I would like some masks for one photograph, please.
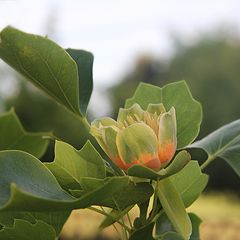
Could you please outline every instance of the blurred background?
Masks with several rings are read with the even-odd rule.
[[[23,0],[0,0],[0,30],[6,26],[11,25],[25,31],[37,34],[46,35],[64,47],[85,49],[90,51],[95,55],[94,68],[94,89],[89,109],[89,119],[105,116],[116,117],[119,107],[123,106],[126,98],[131,97],[139,82],[146,82],[161,86],[171,82],[184,79],[189,85],[194,97],[202,103],[204,116],[199,139],[221,126],[240,117],[240,0],[213,0],[209,1],[171,0],[167,1],[149,0],[115,1],[105,0],[99,1],[95,0],[83,1],[43,0],[38,2]],[[83,131],[81,126],[75,117],[48,99],[44,94],[29,84],[0,60],[0,112],[6,111],[13,106],[26,129],[30,131],[44,131],[53,130],[56,136],[78,148],[83,145],[87,137],[87,133]],[[206,228],[215,229],[218,235],[202,235],[204,239],[221,239],[223,228],[228,235],[222,239],[240,239],[240,180],[234,172],[224,161],[219,160],[212,163],[206,172],[210,174],[210,181],[205,195],[192,207],[191,211],[197,212],[203,219],[206,224],[202,231],[206,233]],[[79,218],[89,218],[77,212],[66,225],[65,232],[67,237],[75,231],[87,229],[86,225]],[[50,161],[53,157],[51,147],[43,160]],[[95,232],[93,221],[97,219],[94,216],[90,222],[91,226],[89,232]],[[82,223],[85,227],[79,228]]]

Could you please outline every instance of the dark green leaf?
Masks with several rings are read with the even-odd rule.
[[[129,206],[139,203],[141,203],[145,201],[150,198],[153,193],[153,189],[151,185],[148,183],[133,183],[130,179],[129,177],[111,177],[111,179],[116,179],[116,182],[110,187],[115,188],[115,189],[114,193],[103,196],[101,201],[99,201],[97,205],[99,205],[113,208],[117,210],[123,210]],[[104,180],[99,179],[83,178],[80,182],[81,186],[85,193],[85,194],[92,191],[94,189],[99,187],[103,184]],[[128,180],[127,184],[123,185],[124,186],[119,185],[117,180],[122,181],[121,179],[125,179],[124,178],[128,179]]]
[[[178,148],[183,148],[189,144],[195,139],[198,134],[202,117],[202,111],[200,103],[193,99],[188,87],[184,80],[178,82],[172,83],[167,85],[162,88],[145,83],[141,83],[137,89],[133,97],[126,101],[125,107],[129,108],[131,106],[135,103],[138,103],[143,109],[147,109],[148,104],[151,103],[155,104],[159,103],[163,103],[168,111],[173,105],[176,109],[177,127],[177,134]]]
[[[88,104],[90,99],[93,87],[92,64],[93,66],[93,55],[89,52],[83,50],[69,49],[65,49],[68,53],[76,63],[77,65],[78,70],[79,86],[80,108],[82,113],[85,114],[87,109]]]
[[[138,229],[131,234],[129,240],[138,240],[142,239],[147,240],[154,240],[154,239],[152,235],[154,226],[154,223],[150,223],[150,224],[144,226]]]
[[[0,240],[28,240],[32,239],[43,240],[55,240],[56,238],[56,234],[54,229],[49,225],[41,221],[37,221],[37,222],[33,224],[26,221],[18,219],[14,221],[14,223],[13,227],[5,227],[0,230]]]
[[[53,227],[55,231],[57,236],[61,233],[63,226],[70,215],[71,213],[71,211],[64,211],[56,212],[58,211],[53,212],[49,211],[47,212],[31,212],[31,215],[37,220],[35,221],[40,220],[48,224]]]
[[[20,150],[25,151],[39,158],[44,154],[48,146],[49,142],[49,137],[46,137],[50,134],[48,133],[29,133],[25,131],[13,109],[8,112],[7,112],[0,116],[0,150]]]
[[[156,222],[156,231],[155,229],[156,235],[158,235],[159,236],[167,232],[171,231],[175,231],[175,230],[172,224],[167,216],[165,212],[162,212],[158,218]]]
[[[177,190],[182,198],[186,208],[187,207],[190,206],[199,196],[202,192],[206,186],[208,181],[208,177],[207,175],[202,173],[198,163],[197,161],[190,161],[180,172],[171,177],[171,179]]]
[[[38,219],[52,226],[54,229],[57,235],[59,235],[61,231],[64,224],[69,216],[71,212],[69,211],[65,212],[63,211],[61,212],[0,212],[0,223],[5,227],[13,227],[14,223],[16,219],[20,220],[21,219],[33,224],[37,223]]]
[[[180,235],[175,232],[168,232],[164,234],[159,238],[156,239],[160,240],[184,240]]]
[[[158,237],[158,239],[167,240],[167,239],[172,240],[170,239],[175,240],[180,239],[178,240],[183,240],[183,238],[176,233],[174,228],[172,224],[168,218],[165,212],[163,212],[159,217],[157,220],[156,225],[156,234]],[[199,234],[199,226],[201,222],[200,218],[194,214],[192,213],[190,213],[188,214],[192,224],[192,233],[189,240],[198,240],[200,239]]]
[[[36,220],[31,213],[27,212],[0,212],[0,221],[1,225],[5,226],[6,227],[12,227],[14,224],[14,220],[16,219],[20,219],[25,220],[31,223],[36,223]]]
[[[216,158],[219,157],[223,159],[234,169],[236,173],[240,176],[240,160],[239,162],[240,156],[240,120],[236,120],[236,121],[230,123],[220,128],[203,139],[192,144],[190,147],[197,148],[201,148],[207,152],[208,156],[208,163],[212,161]]]
[[[186,151],[183,151],[179,152],[169,165],[164,169],[163,169],[158,172],[156,172],[147,167],[138,165],[135,165],[128,169],[128,175],[138,177],[156,180],[159,179],[163,179],[177,173],[179,171],[191,160],[191,158],[190,154]]]
[[[191,235],[190,240],[199,240],[200,238],[200,236],[199,227],[202,221],[198,216],[192,213],[189,213],[189,216],[191,220],[192,224],[192,226],[193,230]]]

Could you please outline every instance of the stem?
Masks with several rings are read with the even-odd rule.
[[[91,126],[90,125],[86,117],[83,117],[85,118],[78,116],[80,115],[76,115],[79,120],[87,130],[89,132]]]
[[[121,239],[121,235],[115,224],[116,223],[111,224],[113,225],[113,227]],[[107,214],[107,213],[103,207],[101,205],[100,209],[101,208],[103,212]]]
[[[129,231],[126,229],[129,229],[126,225],[124,221],[123,217],[122,215],[121,220],[119,223],[121,222],[121,225],[122,227],[125,240],[128,240],[128,235],[127,231],[130,232],[130,229]]]
[[[130,213],[127,213],[127,216],[129,223],[131,230],[133,227],[129,214]]]
[[[107,217],[112,217],[110,214],[106,213],[106,212],[94,207],[88,207],[88,209],[103,215]],[[132,231],[131,230],[130,228],[125,225],[125,224],[120,221],[117,221],[117,224],[118,222],[121,226],[125,227],[128,232]]]
[[[154,194],[153,205],[151,213],[148,220],[149,222],[153,220],[157,212],[157,202],[158,198],[157,195],[158,181],[156,181],[156,185],[154,189]]]
[[[205,169],[216,157],[215,155],[209,155],[207,159],[201,166],[201,170]]]

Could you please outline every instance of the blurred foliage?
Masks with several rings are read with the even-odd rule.
[[[177,81],[183,79],[187,81],[194,97],[202,103],[204,117],[199,138],[201,138],[223,125],[232,121],[240,118],[240,110],[239,106],[240,98],[240,70],[239,66],[240,60],[240,39],[235,36],[230,36],[224,32],[209,36],[204,36],[191,46],[187,46],[181,43],[177,44],[176,52],[170,61],[167,66],[164,61],[154,59],[149,56],[143,56],[137,61],[134,69],[130,72],[115,86],[109,89],[108,93],[113,104],[113,115],[116,117],[117,109],[124,105],[125,98],[132,96],[135,87],[140,81],[151,83],[162,86],[166,83]],[[219,160],[210,165],[206,172],[211,174],[209,188],[226,189],[234,189],[239,191],[240,180],[224,161]],[[194,154],[199,158],[202,154],[198,155]]]
[[[71,144],[78,149],[83,146],[86,141],[88,134],[86,130],[82,125],[78,118],[70,112],[50,99],[41,92],[31,85],[22,80],[19,76],[19,88],[17,93],[6,100],[6,109],[10,109],[13,105],[17,113],[27,131],[53,131],[54,135],[58,138]],[[50,148],[47,154],[43,159],[48,161],[53,159],[53,155],[52,148]]]

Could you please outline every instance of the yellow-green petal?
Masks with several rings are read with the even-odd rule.
[[[117,133],[117,137],[116,139],[118,152],[120,157],[126,164],[129,168],[133,164],[139,164],[147,166],[150,164],[154,169],[159,168],[158,153],[158,142],[157,137],[154,132],[150,127],[143,123],[136,123],[126,128],[121,130]]]
[[[172,107],[169,112],[167,112],[161,115],[159,122],[159,131],[158,135],[159,147],[159,158],[162,163],[166,163],[171,160],[176,150],[177,142],[177,137],[176,120],[175,109]]]
[[[116,144],[116,135],[119,130],[118,126],[120,125],[114,120],[110,118],[101,118],[103,119],[96,120],[92,122],[91,127],[90,133],[94,136],[97,141],[106,154],[112,159],[112,157],[118,157],[117,149]]]
[[[142,121],[144,112],[141,107],[137,104],[135,104],[128,109],[120,108],[118,115],[117,121],[120,122],[121,122],[126,125],[130,125],[136,122],[138,122]]]

